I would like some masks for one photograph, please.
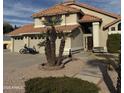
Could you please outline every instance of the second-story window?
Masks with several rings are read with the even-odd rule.
[[[60,25],[62,21],[62,15],[57,15],[55,16],[49,16],[45,17],[45,20],[43,21],[44,25],[48,26],[55,25]]]
[[[111,27],[111,31],[115,31],[115,27]]]

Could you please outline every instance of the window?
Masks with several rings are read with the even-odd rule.
[[[115,27],[111,27],[111,31],[115,31]]]
[[[118,26],[118,30],[121,30],[121,23],[119,23]]]
[[[62,20],[62,15],[58,15],[54,16],[50,16],[44,18],[46,19],[43,21],[44,25],[49,26],[50,26],[50,25],[55,23],[55,25],[60,25]],[[54,20],[54,21],[53,22],[53,20]]]

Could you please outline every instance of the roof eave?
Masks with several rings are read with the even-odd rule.
[[[122,20],[120,19],[118,19],[118,20],[109,25],[105,25],[103,28],[103,30],[105,30],[109,28],[111,26],[115,24],[120,21]]]
[[[104,13],[100,11],[94,9],[81,5],[81,3],[77,2],[79,3],[70,3],[65,5],[75,5],[88,9],[92,10],[96,12],[101,13],[105,15],[107,15],[111,17],[116,18],[116,19],[120,17],[119,15],[114,15],[108,14],[111,12],[103,11],[107,13]]]
[[[77,12],[71,12],[59,13],[54,14],[42,15],[38,15],[32,16],[30,17],[37,18],[41,17],[54,16],[59,15],[72,14],[79,13],[83,15],[85,14],[81,11]]]
[[[97,19],[99,20],[91,20],[87,21],[83,20],[78,20],[79,23],[83,23],[94,22],[102,22],[102,19]]]

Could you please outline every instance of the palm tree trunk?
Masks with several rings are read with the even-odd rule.
[[[50,44],[51,46],[51,62],[53,66],[55,65],[56,61],[56,55],[55,46],[55,42],[53,41],[52,40]]]
[[[52,25],[52,29],[50,33],[50,39],[51,53],[51,63],[53,66],[56,65],[56,44],[57,34],[55,29]]]
[[[46,38],[45,48],[45,52],[46,58],[48,62],[49,65],[51,65],[51,47],[49,38]]]
[[[59,49],[59,56],[57,61],[57,65],[60,65],[62,61],[62,56],[64,51],[65,43],[65,39],[64,36],[61,40],[60,46]]]

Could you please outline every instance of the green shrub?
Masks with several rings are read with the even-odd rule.
[[[120,50],[121,44],[121,35],[119,34],[112,34],[108,36],[107,45],[108,52],[112,53],[116,53]]]
[[[89,82],[74,78],[64,77],[54,78],[56,77],[49,77],[47,78],[37,78],[31,79],[25,82],[25,93],[98,93],[99,89],[95,84],[91,83],[89,83]]]

